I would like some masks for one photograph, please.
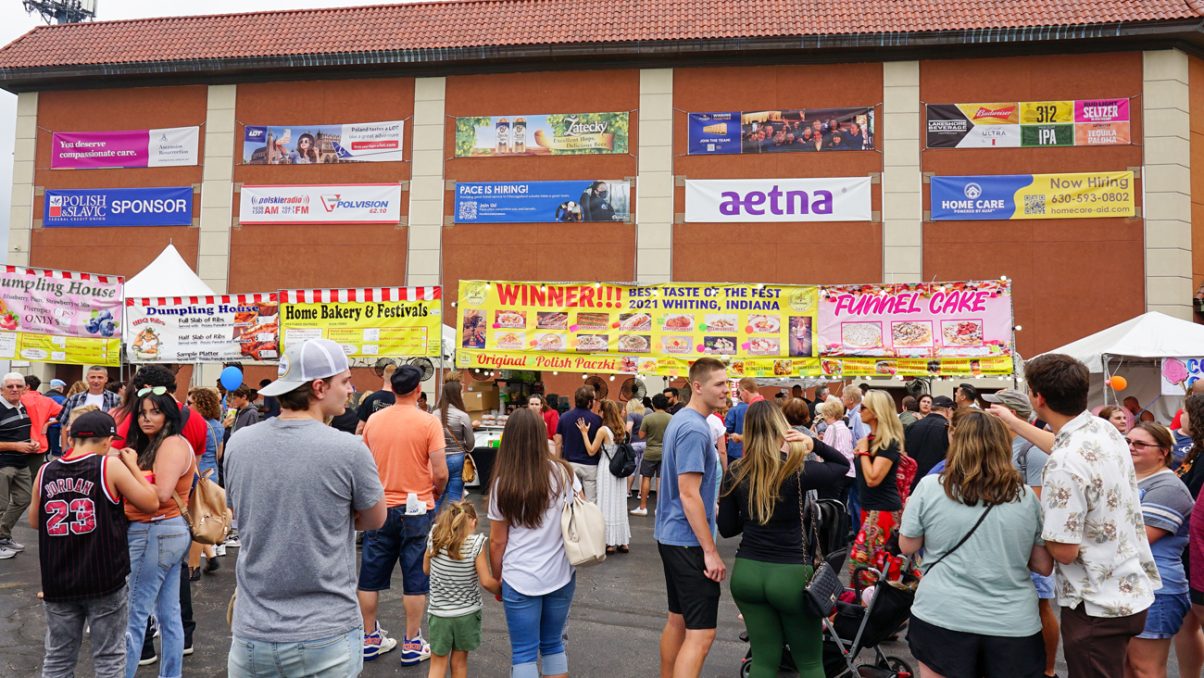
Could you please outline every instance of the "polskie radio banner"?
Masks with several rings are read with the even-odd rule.
[[[42,223],[44,227],[178,226],[190,226],[193,221],[194,192],[191,186],[176,187],[88,189],[49,189],[45,191]]]
[[[931,178],[930,209],[932,221],[957,220],[1014,220],[1131,217],[1136,215],[1134,173],[1130,171],[1109,172],[1020,175],[956,176],[935,176]]]
[[[278,344],[278,302],[276,293],[188,297],[126,298],[127,348],[129,358],[135,363],[208,363],[234,361],[276,361],[280,354]]]
[[[122,277],[56,270],[6,266],[0,269],[0,358],[68,364],[96,364],[114,366],[120,364],[122,333],[122,294],[124,281]]]
[[[628,154],[629,116],[628,112],[598,112],[594,113],[530,114],[471,117],[456,117],[455,157],[487,157],[598,154]]]
[[[51,169],[145,168],[150,167],[193,166],[198,165],[199,126],[173,128],[84,132],[56,132],[52,134]]]
[[[403,160],[404,121],[390,121],[318,125],[248,125],[244,127],[242,159],[243,164],[328,164],[350,162],[394,162]]]
[[[307,224],[314,223],[343,224],[395,224],[400,222],[402,190],[400,184],[311,185],[243,185],[240,190],[240,204],[239,223],[244,224]]]
[[[819,152],[875,149],[874,107],[795,109],[690,113],[688,117],[688,154],[746,154],[792,152]]]
[[[625,222],[630,220],[630,183],[626,180],[578,180],[565,181],[457,182],[454,221],[459,224],[488,223],[565,223],[588,222]]]
[[[773,222],[870,221],[872,209],[870,177],[833,178],[685,180],[685,222]]]
[[[315,338],[325,338],[341,345],[348,358],[361,364],[369,364],[382,357],[436,357],[441,355],[442,323],[441,288],[437,287],[396,287],[378,288],[281,290],[280,295],[279,327],[282,352],[293,343]]]
[[[926,145],[930,148],[1005,148],[1059,146],[1125,145],[1131,143],[1130,116],[1130,100],[1126,98],[1029,102],[930,104],[926,105]]]

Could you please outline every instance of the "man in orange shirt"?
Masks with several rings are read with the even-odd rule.
[[[49,449],[49,442],[47,436],[47,430],[51,422],[58,417],[63,407],[54,400],[38,391],[42,381],[34,375],[25,375],[26,387],[21,394],[21,403],[29,414],[31,421],[31,439],[39,444],[40,453],[29,456],[30,472],[35,477],[41,466],[46,460],[46,453]]]
[[[402,569],[406,632],[404,636],[401,665],[414,665],[430,658],[430,646],[422,639],[421,630],[430,578],[423,571],[423,561],[437,496],[443,492],[448,480],[444,431],[439,418],[418,408],[422,370],[405,364],[394,372],[389,382],[396,397],[395,403],[370,415],[363,429],[363,438],[375,460],[384,490],[388,514],[384,527],[366,533],[363,542],[358,591],[358,597],[364,620],[364,660],[369,662],[398,644],[380,628],[377,618],[379,591],[389,589],[391,573],[400,558]]]

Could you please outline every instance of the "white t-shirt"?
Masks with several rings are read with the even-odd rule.
[[[531,528],[510,524],[507,543],[503,557],[502,579],[519,593],[528,596],[541,596],[557,590],[568,584],[572,577],[574,569],[566,556],[561,528],[561,516],[563,509],[572,499],[573,493],[581,491],[582,486],[576,475],[572,473],[572,492],[563,489],[558,496],[551,497],[539,527]],[[490,494],[488,513],[489,520],[504,521],[496,502],[497,492],[496,483]],[[553,488],[565,486],[564,480],[553,476],[552,483]]]
[[[86,395],[85,406],[91,405],[95,406],[99,409],[103,409],[104,402],[103,393],[95,395],[89,393]]]
[[[706,419],[711,433],[712,442],[717,448],[719,440],[726,434],[726,428],[723,419],[713,412]]]

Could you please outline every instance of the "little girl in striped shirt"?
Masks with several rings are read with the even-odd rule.
[[[466,678],[468,653],[478,648],[481,641],[481,587],[497,595],[501,592],[500,582],[492,575],[485,545],[486,535],[476,533],[478,519],[475,507],[467,501],[449,502],[439,513],[429,538],[423,566],[430,579],[428,612],[429,639],[431,650],[429,678],[444,678],[450,661],[452,678]]]

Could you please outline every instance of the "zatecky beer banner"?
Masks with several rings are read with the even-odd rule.
[[[628,112],[599,112],[595,113],[528,114],[469,117],[456,118],[455,157],[491,157],[588,154],[628,154],[628,138],[629,116]]]

